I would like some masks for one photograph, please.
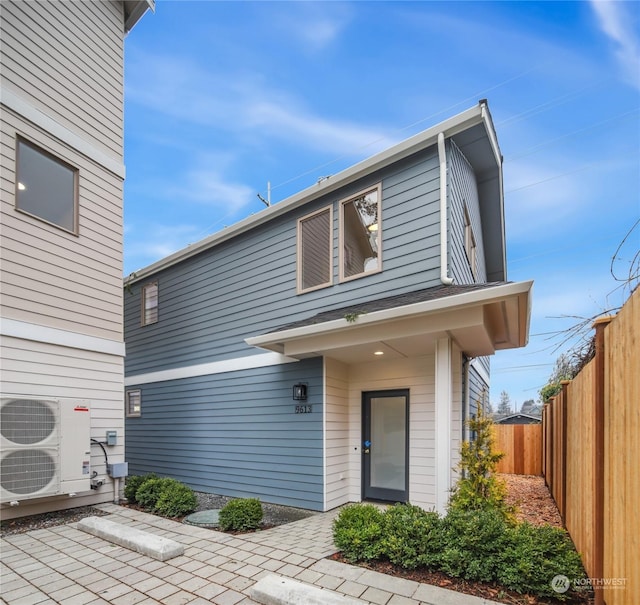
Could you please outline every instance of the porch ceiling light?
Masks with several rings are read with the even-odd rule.
[[[374,355],[379,356],[380,356],[384,355],[384,351],[376,351],[375,350]]]

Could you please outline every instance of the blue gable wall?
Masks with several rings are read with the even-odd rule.
[[[245,344],[244,338],[267,332],[320,311],[439,284],[439,174],[436,148],[432,148],[381,173],[375,173],[347,188],[278,218],[158,273],[148,281],[157,280],[159,287],[159,322],[149,326],[140,327],[140,290],[145,281],[134,284],[125,297],[125,333],[127,346],[126,371],[128,375],[256,354],[262,352]],[[344,283],[338,284],[338,201],[377,182],[382,182],[382,272]],[[332,286],[300,295],[296,293],[297,218],[330,204],[334,206],[334,282]]]

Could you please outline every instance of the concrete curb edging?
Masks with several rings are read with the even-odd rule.
[[[77,528],[83,531],[160,561],[165,561],[184,554],[184,546],[175,541],[105,519],[101,517],[92,516],[83,519],[77,523]]]
[[[260,579],[251,589],[251,598],[263,605],[367,605],[364,601],[350,597],[325,589],[310,585],[285,577],[274,575],[269,575]]]

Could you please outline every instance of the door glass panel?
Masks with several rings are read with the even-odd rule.
[[[405,397],[383,397],[371,399],[371,468],[370,483],[371,487],[375,487],[398,490],[405,490],[406,438],[406,402]]]

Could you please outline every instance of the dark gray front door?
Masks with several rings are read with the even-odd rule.
[[[404,390],[363,392],[363,428],[362,432],[363,480],[363,499],[377,500],[391,502],[408,502],[408,450],[409,390]]]

